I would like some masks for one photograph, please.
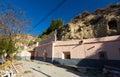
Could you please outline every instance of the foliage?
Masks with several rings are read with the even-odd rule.
[[[7,47],[8,47],[8,43],[6,39],[0,39],[0,54],[4,54]]]
[[[14,53],[17,49],[17,48],[16,44],[18,39],[17,40],[17,35],[23,33],[29,29],[29,28],[28,24],[29,25],[31,21],[30,19],[26,17],[25,12],[18,8],[14,5],[10,3],[4,3],[0,2],[0,11],[1,9],[0,14],[0,54],[4,54],[5,53],[10,54]]]
[[[48,33],[49,33],[55,30],[56,29],[57,29],[61,26],[63,25],[62,19],[57,19],[59,20],[52,20],[52,21],[49,28],[47,29]]]
[[[1,39],[0,40],[0,54],[1,54],[7,53],[9,55],[15,52],[15,50],[16,52],[18,48],[15,46],[15,42],[12,40],[8,38],[9,39],[3,38]]]
[[[42,39],[45,38],[49,37],[49,35],[54,34],[56,30],[63,26],[64,24],[62,20],[63,19],[58,19],[56,20],[52,20],[52,21],[49,27],[48,26],[48,30],[47,28],[41,35],[37,36]]]
[[[13,53],[19,49],[15,46],[15,42],[11,40],[10,40],[8,44],[8,47],[6,48],[7,50],[6,51],[8,55],[12,54]]]
[[[2,5],[0,5],[1,9],[0,14],[0,22],[2,23],[0,23],[3,27],[1,28],[4,29],[6,34],[10,35],[13,34],[17,34],[22,32],[26,32],[24,31],[30,28],[28,28],[29,26],[28,25],[30,24],[31,20],[25,16],[25,12],[21,10],[12,4],[7,3],[6,5],[5,3]]]
[[[27,18],[24,11],[23,11],[12,4],[10,3],[3,3],[1,4],[0,5],[1,10],[0,13],[0,35],[5,37],[6,36],[10,36],[14,37],[18,34],[24,33],[29,29],[31,28],[28,26],[31,22],[30,18]]]

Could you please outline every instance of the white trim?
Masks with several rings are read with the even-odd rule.
[[[63,51],[62,54],[62,59],[65,59],[65,56]]]
[[[54,59],[54,44],[56,43],[52,42],[52,63]]]

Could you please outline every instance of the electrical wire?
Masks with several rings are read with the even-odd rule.
[[[33,32],[32,31],[36,28],[37,28],[39,24],[45,20],[54,12],[68,0],[64,0],[60,3],[53,9],[44,17],[34,26],[32,30],[27,33]]]

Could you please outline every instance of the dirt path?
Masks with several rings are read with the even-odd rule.
[[[58,67],[48,63],[37,61],[32,62],[30,61],[24,61],[22,62],[26,68],[29,68],[26,70],[30,70],[32,73],[31,77],[88,77],[89,76],[81,76],[78,72],[70,70],[63,68]],[[25,76],[23,77],[27,77],[27,75]],[[31,76],[28,76],[28,77],[29,77]]]

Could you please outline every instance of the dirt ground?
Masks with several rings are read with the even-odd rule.
[[[71,69],[67,69],[59,67],[49,63],[38,61],[21,61],[23,64],[25,70],[24,71],[20,76],[21,77],[88,77],[90,76],[86,76],[81,74],[77,71]]]

